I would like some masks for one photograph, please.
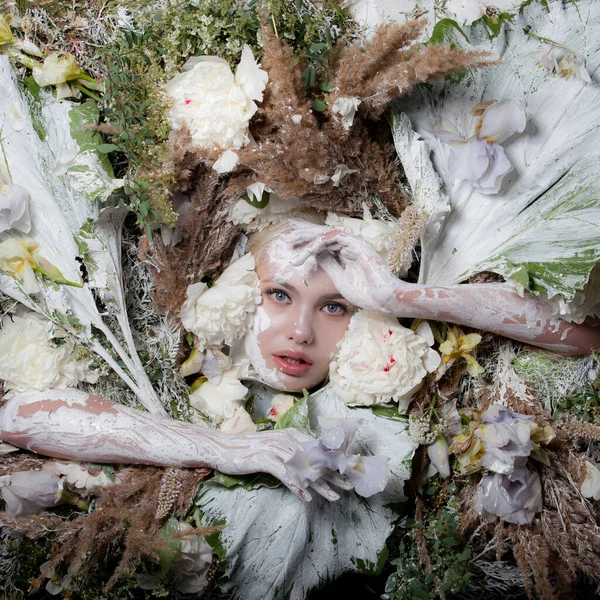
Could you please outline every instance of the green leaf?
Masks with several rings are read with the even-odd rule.
[[[263,209],[268,205],[270,198],[270,193],[265,190],[262,195],[260,200],[251,200],[247,193],[242,196],[242,197],[248,204],[256,208]]]
[[[105,144],[100,144],[98,147],[98,151],[107,154],[111,152],[116,151],[120,149],[118,145],[107,143],[103,143]]]
[[[314,111],[317,112],[322,112],[328,109],[328,105],[325,103],[319,100],[314,100],[316,101],[313,101],[311,106]]]
[[[513,16],[508,13],[501,13],[500,15],[491,17],[484,14],[483,20],[490,31],[490,39],[494,39],[501,33],[503,25],[506,21],[512,22]]]
[[[457,33],[460,34],[468,43],[469,40],[466,34],[456,21],[448,18],[444,18],[437,22],[432,32],[432,34],[427,44],[442,44],[451,41],[455,38]]]
[[[404,415],[399,414],[397,406],[393,405],[376,405],[371,407],[371,410],[373,414],[379,417],[395,421],[408,423],[408,418]]]
[[[452,538],[442,538],[441,540],[442,544],[443,544],[448,547],[455,547],[460,545],[460,541],[458,539]]]
[[[229,475],[215,471],[215,474],[209,481],[223,486],[229,488],[240,486],[247,490],[253,490],[262,487],[273,489],[281,486],[282,485],[280,481],[271,475],[265,473],[245,475]]]
[[[159,547],[156,551],[158,555],[161,569],[160,570],[162,576],[166,575],[170,570],[174,559],[179,549],[181,543],[174,539],[173,540],[173,535],[177,530],[177,519],[171,516],[158,531],[159,536],[167,543]]]
[[[316,71],[313,66],[308,65],[303,71],[301,77],[302,85],[307,88],[313,86],[316,80]]]
[[[325,92],[329,92],[333,89],[333,85],[331,82],[327,81],[323,81],[318,84],[318,86],[321,90]]]
[[[314,434],[310,427],[308,413],[308,393],[305,389],[303,398],[299,400],[289,409],[282,415],[273,428],[277,430],[288,428],[294,428],[314,437]]]

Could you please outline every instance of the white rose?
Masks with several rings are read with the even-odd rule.
[[[90,369],[92,360],[89,356],[79,357],[81,350],[75,350],[74,342],[69,338],[61,338],[61,345],[52,342],[50,332],[52,324],[33,313],[25,313],[21,315],[5,316],[2,322],[2,329],[0,333],[0,379],[4,379],[5,391],[23,392],[76,386],[79,381],[96,382],[98,377],[98,373]]]
[[[267,416],[271,421],[277,422],[285,412],[294,406],[294,397],[287,394],[276,394],[271,401],[271,408],[267,412]]]
[[[234,417],[238,408],[240,408],[248,390],[239,380],[244,376],[248,363],[243,362],[223,372],[221,381],[216,385],[207,380],[190,395],[190,404],[208,417],[211,421],[219,423]]]
[[[9,183],[3,184],[0,176],[0,232],[6,231],[12,228],[18,229],[27,234],[31,228],[31,224],[28,206],[29,194],[23,187]]]
[[[230,265],[209,289],[205,283],[191,284],[187,290],[187,299],[182,308],[180,315],[183,326],[197,336],[196,347],[201,352],[210,347],[219,347],[224,344],[230,345],[245,334],[249,314],[254,312],[261,298],[259,280],[254,270],[255,264],[254,257],[249,253]]]
[[[399,402],[399,411],[406,410],[412,396],[420,386],[426,374],[435,370],[439,364],[440,356],[430,348],[434,340],[429,327],[426,323],[418,330],[418,334],[400,325],[396,319],[360,310],[352,318],[345,336],[338,345],[338,353],[330,367],[330,377],[332,388],[343,401],[350,405],[368,405],[385,403],[391,400]]]
[[[363,219],[348,217],[341,217],[334,213],[328,213],[325,223],[328,226],[351,234],[361,238],[368,242],[384,258],[386,258],[392,243],[395,228],[393,223],[373,218],[365,203],[363,206]]]
[[[268,79],[268,74],[259,68],[250,49],[246,44],[234,76],[226,60],[213,56],[191,57],[183,67],[183,72],[177,75],[166,84],[166,90],[174,102],[168,115],[174,132],[187,125],[194,142],[200,147],[228,149],[233,148],[239,149],[250,141],[247,133],[249,121],[257,109],[256,101],[260,101]]]
[[[257,432],[257,427],[250,415],[243,407],[239,407],[235,412],[233,416],[225,420],[221,423],[220,430],[224,432],[239,434]]]
[[[180,534],[185,534],[178,538],[179,546],[171,565],[171,569],[175,576],[177,590],[187,594],[198,594],[208,583],[208,572],[212,562],[212,549],[202,534],[193,534],[194,528],[188,523],[178,521],[176,529]]]

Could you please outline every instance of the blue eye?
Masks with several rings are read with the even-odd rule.
[[[336,315],[340,315],[345,314],[349,311],[344,305],[336,303],[327,303],[322,308],[327,314]]]
[[[276,302],[281,303],[286,303],[290,301],[290,297],[285,291],[278,289],[269,289],[264,292],[269,296],[272,297]]]

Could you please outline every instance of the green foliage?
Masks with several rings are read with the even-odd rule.
[[[467,588],[471,578],[469,563],[471,556],[471,548],[464,548],[458,529],[459,516],[455,508],[457,501],[456,496],[450,496],[444,508],[432,508],[425,512],[420,523],[411,517],[402,522],[406,530],[399,540],[398,557],[390,562],[396,569],[387,580],[383,600],[432,600],[445,593],[459,593]],[[425,492],[430,499],[426,501],[434,505],[434,497],[440,490],[436,484],[432,484]],[[430,560],[423,560],[424,551]],[[454,489],[454,484],[448,487]]]
[[[313,110],[320,113],[328,108],[323,99],[323,92],[331,91],[330,74],[330,63],[335,54],[334,49],[339,40],[352,35],[356,26],[347,12],[331,0],[326,0],[320,10],[307,0],[265,0],[262,4],[269,16],[276,35],[290,43],[297,56],[305,61],[306,65],[302,73],[302,83],[314,100]]]

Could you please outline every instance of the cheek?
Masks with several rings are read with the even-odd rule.
[[[323,324],[322,328],[323,333],[324,331],[322,348],[326,352],[328,357],[334,354],[337,350],[337,345],[344,336],[348,327],[352,315],[347,315],[342,318],[336,319],[328,319],[327,323]]]

